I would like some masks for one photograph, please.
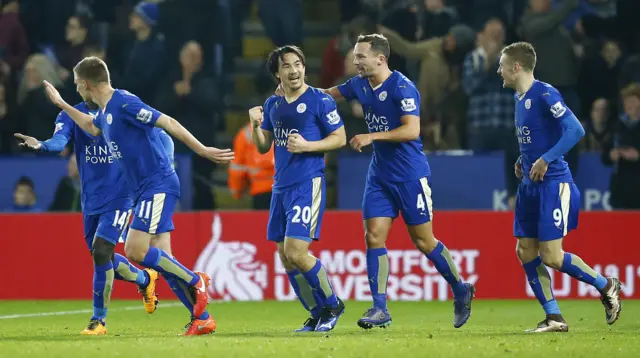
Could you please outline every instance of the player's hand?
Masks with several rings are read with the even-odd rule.
[[[63,107],[66,103],[62,98],[59,92],[52,84],[45,80],[44,79],[43,83],[46,92],[49,98],[52,102],[54,104],[59,107]]]
[[[257,128],[260,127],[263,117],[263,107],[261,106],[257,106],[252,108],[249,110],[250,121],[253,128]]]
[[[362,152],[362,148],[372,143],[372,139],[371,134],[360,134],[355,136],[351,139],[349,143],[352,148],[353,149],[359,152]]]
[[[207,147],[200,155],[216,163],[229,163],[235,158],[234,153],[231,149],[220,149],[213,147]]]
[[[530,171],[529,176],[531,180],[535,182],[539,181],[543,181],[543,178],[548,168],[548,163],[547,163],[541,158],[539,158],[533,165]]]
[[[42,144],[36,138],[24,135],[25,134],[15,133],[13,136],[23,141],[19,144],[19,146],[24,147],[35,150],[39,150],[42,146]]]
[[[522,179],[523,178],[522,165],[520,161],[516,161],[514,168],[515,175],[518,179]]]
[[[292,153],[302,153],[308,151],[309,142],[304,139],[299,133],[289,134],[287,141],[287,150]]]
[[[274,92],[274,94],[277,96],[284,97],[284,91],[281,84],[279,84]]]

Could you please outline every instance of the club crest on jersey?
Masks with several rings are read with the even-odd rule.
[[[111,125],[113,121],[113,119],[112,114],[108,113],[110,114],[107,114],[106,119],[107,124]]]
[[[306,111],[306,107],[307,108],[305,103],[300,103],[297,107],[296,109],[298,113],[304,113]]]
[[[525,102],[525,107],[527,110],[531,108],[531,99],[527,99]]]
[[[386,91],[382,91],[379,95],[379,100],[384,102],[387,97],[387,93]]]
[[[405,98],[401,100],[401,110],[405,112],[410,112],[416,110],[417,106],[416,108],[415,99],[413,98]]]

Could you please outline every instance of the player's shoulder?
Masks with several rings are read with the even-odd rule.
[[[282,99],[284,97],[279,96],[274,94],[267,98],[265,102],[264,101],[263,109],[266,111],[270,109],[271,107],[275,105],[275,103]]]
[[[532,87],[532,94],[537,97],[547,97],[556,98],[560,96],[560,92],[554,87],[552,85],[545,82],[536,80]]]
[[[390,81],[389,86],[396,89],[395,93],[401,93],[399,94],[410,92],[418,92],[416,87],[414,83],[407,77],[399,71],[393,71]]]
[[[323,104],[330,104],[335,102],[335,100],[329,95],[322,90],[318,88],[310,86],[309,87],[309,95],[313,98],[319,102]]]

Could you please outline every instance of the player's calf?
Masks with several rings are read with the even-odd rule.
[[[96,236],[92,245],[92,255],[94,263],[93,294],[93,303],[94,311],[91,320],[96,320],[101,322],[105,321],[107,314],[107,309],[110,299],[113,286],[113,281],[115,275],[111,259],[115,245],[112,243],[100,237]]]

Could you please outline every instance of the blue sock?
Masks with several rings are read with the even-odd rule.
[[[173,257],[161,249],[150,246],[148,251],[142,262],[144,266],[151,268],[164,275],[166,273],[170,274],[188,283],[189,286],[193,286],[201,279],[194,272],[186,268]]]
[[[366,253],[367,267],[367,271],[370,289],[373,300],[374,308],[378,308],[387,311],[387,298],[386,294],[389,271],[389,265],[386,248],[377,248],[375,249],[367,249]]]
[[[326,270],[319,259],[316,258],[316,262],[312,269],[303,273],[304,278],[306,279],[313,291],[317,293],[324,305],[330,306],[334,308],[338,306],[338,301],[331,284],[330,284]]]
[[[523,264],[524,269],[530,286],[535,296],[538,300],[547,315],[554,314],[561,314],[557,301],[555,299],[551,286],[551,278],[546,268],[543,264],[540,256],[532,261]]]
[[[129,262],[125,256],[116,253],[114,254],[113,265],[115,272],[115,278],[119,280],[130,282],[135,282],[139,286],[144,288],[148,285],[149,281],[149,277],[146,271],[141,270]]]
[[[560,271],[569,275],[574,278],[591,285],[600,291],[601,291],[607,286],[607,279],[598,273],[589,266],[578,256],[570,253],[565,253],[563,263]]]
[[[462,281],[461,281],[453,260],[447,248],[442,242],[438,242],[436,248],[430,253],[425,255],[432,262],[437,270],[449,284],[455,297],[459,297],[465,294],[467,290]]]
[[[171,289],[178,298],[187,309],[191,315],[193,314],[194,302],[194,298],[189,288],[184,281],[170,274],[162,274],[162,275],[169,285]],[[206,311],[197,319],[205,320],[210,317],[209,313]]]
[[[320,297],[311,287],[301,272],[297,270],[287,272],[290,282],[298,298],[306,310],[310,312],[312,317],[318,318],[323,305]]]
[[[100,266],[94,264],[93,292],[93,303],[94,311],[92,319],[97,319],[104,322],[107,314],[107,307],[109,303],[113,285],[114,273],[112,262]]]

